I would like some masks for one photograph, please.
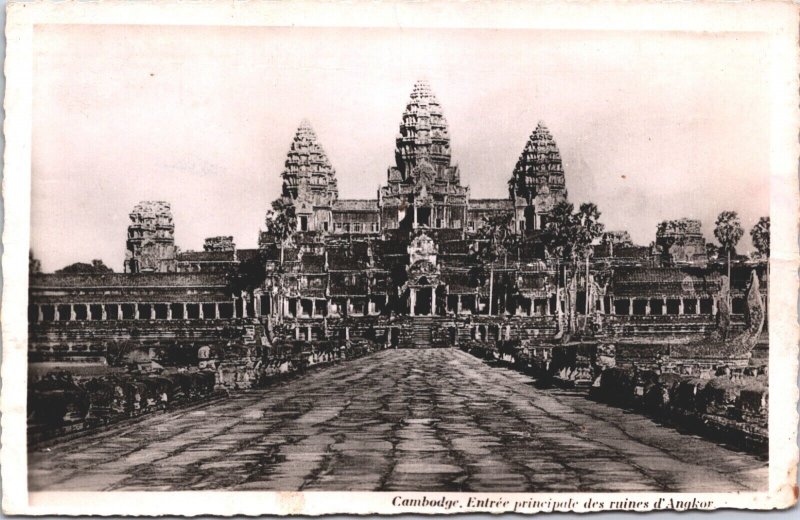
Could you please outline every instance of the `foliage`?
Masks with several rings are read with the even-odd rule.
[[[297,229],[297,220],[294,205],[289,201],[278,199],[272,204],[272,209],[268,211],[265,219],[266,229],[266,233],[278,243],[282,245],[286,244]]]
[[[114,271],[105,265],[102,260],[94,259],[90,264],[78,262],[67,266],[61,269],[56,271],[56,273],[66,274],[85,273],[101,274],[106,273],[111,273]]]
[[[574,215],[574,229],[575,243],[573,247],[575,259],[584,259],[590,257],[592,253],[592,245],[595,240],[601,236],[604,230],[604,225],[598,221],[601,214],[597,206],[593,203],[582,203],[579,208],[578,212]]]
[[[482,264],[490,264],[502,258],[510,252],[515,251],[519,243],[519,236],[514,232],[512,214],[505,214],[495,216],[485,217],[480,227],[477,232],[478,241],[478,248],[475,252],[475,257],[478,262]]]
[[[473,265],[469,273],[471,287],[485,286],[486,280],[490,277],[489,267],[500,259],[506,259],[509,253],[516,251],[520,243],[519,236],[514,232],[512,215],[507,214],[487,217],[484,218],[480,227],[477,231],[477,241],[476,248],[472,251],[471,258]]]
[[[715,223],[714,235],[721,246],[721,252],[729,254],[735,253],[735,247],[744,233],[740,220],[737,213],[733,211],[722,211],[719,215]]]
[[[251,293],[265,282],[267,276],[266,267],[266,252],[263,250],[259,250],[256,255],[241,262],[234,266],[226,273],[227,287],[230,294],[237,295],[243,292]]]
[[[714,244],[708,241],[705,245],[705,249],[708,259],[712,261],[718,258],[720,252],[718,247]]]
[[[572,246],[574,243],[574,220],[573,216],[574,204],[565,201],[558,203],[553,207],[543,231],[542,238],[548,257],[560,260],[566,260],[572,257]]]
[[[29,250],[29,274],[41,274],[41,264],[40,260],[36,259],[32,250]]]
[[[560,202],[554,206],[543,232],[542,239],[549,256],[564,261],[571,259],[573,262],[590,257],[592,253],[592,245],[595,240],[602,236],[604,228],[603,224],[599,222],[600,212],[595,203],[582,203],[576,213],[573,204],[566,202]]]
[[[761,257],[768,258],[770,255],[770,217],[766,216],[759,219],[755,226],[751,229],[750,234],[753,245],[756,249]]]

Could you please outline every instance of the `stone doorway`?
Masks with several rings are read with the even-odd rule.
[[[416,214],[417,221],[417,226],[421,226],[430,227],[431,215],[431,207],[420,207],[416,209],[417,216]]]
[[[416,288],[416,298],[414,310],[414,314],[420,316],[427,316],[432,314],[432,305],[433,291],[431,287]]]

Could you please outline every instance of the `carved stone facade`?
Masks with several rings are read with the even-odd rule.
[[[125,273],[175,272],[177,268],[175,262],[177,251],[174,239],[174,229],[173,218],[170,204],[162,201],[144,201],[135,206],[129,216],[131,223],[128,228],[127,248],[124,269]]]
[[[330,231],[332,222],[331,209],[338,197],[338,188],[334,169],[308,121],[303,120],[297,130],[286,158],[284,171],[281,175],[283,180],[282,197],[285,201],[294,205],[299,231]]]
[[[540,121],[528,140],[516,165],[509,186],[515,210],[515,219],[518,230],[541,230],[546,223],[547,215],[556,203],[568,200],[565,184],[565,177],[560,153],[554,139],[544,123]]]
[[[707,263],[706,243],[701,230],[701,222],[698,220],[687,218],[662,222],[656,234],[656,246],[659,250],[664,261],[673,264],[684,264],[703,265]]]
[[[566,330],[600,341],[683,341],[706,336],[718,327],[718,313],[724,282],[721,266],[706,265],[703,238],[696,220],[663,229],[656,240],[672,258],[664,267],[648,248],[635,247],[623,232],[598,245],[587,276],[584,268],[563,270],[545,261],[534,240],[554,206],[567,198],[563,166],[555,140],[542,122],[533,131],[510,178],[508,199],[470,199],[468,188],[461,185],[458,167],[451,164],[449,130],[440,105],[427,83],[417,82],[403,114],[396,143],[396,161],[376,199],[339,199],[334,169],[310,125],[303,121],[295,134],[286,159],[280,205],[294,207],[298,227],[289,241],[281,244],[262,232],[258,250],[237,250],[231,237],[207,238],[203,251],[177,252],[169,203],[144,201],[132,211],[124,275],[96,276],[32,275],[29,313],[32,347],[53,354],[65,343],[71,348],[115,337],[131,338],[131,330],[150,340],[203,342],[235,320],[255,320],[269,331],[275,325],[299,340],[345,340],[359,338],[405,346],[452,345],[467,341],[511,340],[534,344],[563,340]],[[486,265],[473,255],[483,219],[495,216],[511,216],[516,232],[527,236],[524,249]],[[730,316],[734,327],[744,328],[745,293],[754,267],[742,265],[733,267]],[[255,260],[264,261],[265,281],[245,294],[229,288],[230,275],[241,265],[253,266]]]

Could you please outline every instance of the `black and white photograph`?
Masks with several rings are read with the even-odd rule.
[[[380,512],[534,512],[549,507],[536,497],[564,501],[563,509],[713,509],[721,504],[701,496],[765,496],[769,507],[792,505],[791,484],[774,481],[776,458],[796,469],[796,417],[786,413],[777,429],[771,406],[793,411],[797,356],[796,270],[796,102],[782,128],[777,121],[775,35],[767,31],[654,30],[391,26],[208,22],[109,23],[77,17],[27,26],[28,53],[18,59],[28,91],[25,160],[6,163],[4,196],[9,209],[14,163],[28,168],[27,241],[4,246],[28,255],[27,276],[13,282],[23,300],[3,306],[4,366],[19,353],[22,485],[32,495],[128,492],[206,492],[277,492],[380,492]],[[338,503],[321,509],[274,509],[279,513],[360,512],[339,494]],[[12,311],[22,336],[7,332]],[[795,161],[781,174],[780,154]],[[601,507],[584,499],[602,493]],[[784,150],[784,129],[795,130]]]

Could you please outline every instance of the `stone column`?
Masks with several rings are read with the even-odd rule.
[[[651,301],[649,298],[646,300],[645,315],[649,316],[651,313]]]
[[[695,314],[697,315],[701,314],[700,309],[701,305],[700,304],[700,298],[698,298],[696,299],[695,310]]]
[[[312,340],[312,328],[309,324],[307,327],[307,340],[310,341]]]
[[[348,296],[345,301],[345,314],[346,316],[350,316],[351,312],[351,300]]]
[[[54,304],[54,321],[59,321],[60,319],[60,315],[59,306],[58,304]]]
[[[634,300],[633,298],[629,298],[629,312],[628,314],[632,316],[633,314],[633,304]]]
[[[679,315],[683,315],[684,313],[684,299],[681,297],[679,300]]]
[[[171,320],[173,319],[172,308],[172,304],[170,303],[166,303],[166,307],[167,311],[166,318],[167,320]]]
[[[409,299],[410,307],[409,314],[414,317],[415,313],[416,295],[416,290],[412,288],[413,289],[410,289]]]
[[[202,303],[198,303],[198,318],[200,319],[204,319],[204,314],[203,305]]]
[[[247,318],[248,316],[247,305],[248,303],[246,294],[242,293],[241,297],[242,303],[242,318]]]
[[[288,298],[284,297],[282,299],[283,312],[283,316],[285,317],[289,315],[289,303]]]
[[[36,305],[37,309],[37,321],[39,322],[43,322],[44,320],[43,306],[41,305]]]
[[[712,297],[712,315],[716,316],[718,312],[717,299],[716,297]]]
[[[69,307],[69,321],[75,321],[76,319],[75,304],[70,304]]]
[[[214,303],[214,308],[215,318],[218,319],[220,318],[219,305],[218,301]]]
[[[134,320],[139,320],[140,318],[139,309],[139,305],[138,303],[134,303],[133,305],[134,309]]]
[[[156,311],[155,304],[150,304],[150,315],[149,319],[151,320],[155,320],[156,318]]]
[[[417,207],[415,203],[413,207],[414,208],[414,212],[413,225],[412,227],[416,228],[417,226]]]
[[[117,319],[122,321],[123,317],[122,303],[117,303]]]
[[[311,300],[312,305],[311,306],[311,315],[313,318],[316,314],[316,300],[317,299],[313,298]]]
[[[435,316],[436,314],[436,298],[435,291],[433,288],[431,291],[431,315]]]
[[[350,334],[349,327],[346,326],[345,329],[345,340],[349,340],[350,338]]]
[[[108,319],[107,312],[105,304],[100,304],[101,310],[101,314],[100,318],[103,322],[104,321]]]
[[[667,313],[667,300],[666,298],[662,298],[662,315],[666,315]]]
[[[299,327],[295,327],[295,340],[299,340],[300,337],[299,332]]]

